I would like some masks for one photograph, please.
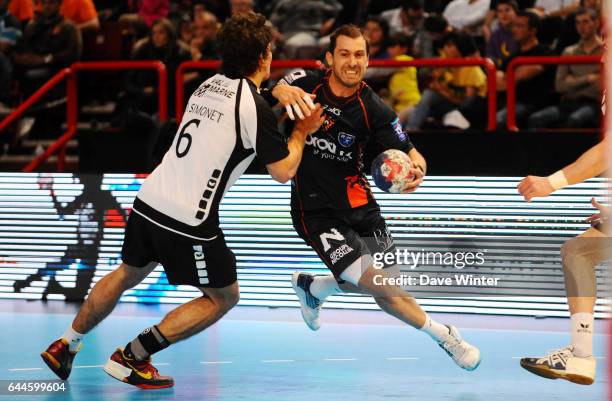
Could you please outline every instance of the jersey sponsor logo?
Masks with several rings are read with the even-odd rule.
[[[220,79],[213,79],[212,81],[206,82],[197,89],[192,95],[196,97],[202,97],[207,94],[211,94],[220,95],[225,97],[229,99],[233,98],[236,92],[230,89],[229,89],[231,82]]]
[[[406,141],[407,139],[406,133],[404,131],[401,125],[399,118],[395,118],[391,123],[391,125],[398,137],[401,141]]]
[[[199,281],[199,283],[204,285],[209,283],[207,268],[205,260],[204,253],[202,245],[193,245],[194,255],[195,262]]]
[[[353,248],[346,244],[341,245],[338,249],[336,249],[330,254],[330,258],[332,265],[335,265],[339,260],[353,251]]]
[[[305,144],[314,147],[313,155],[314,153],[316,155],[320,153],[320,158],[335,159],[341,161],[347,161],[352,160],[352,151],[338,150],[338,146],[334,143],[324,138],[318,138],[311,135],[306,138]]]
[[[296,80],[302,78],[306,76],[306,71],[302,69],[299,69],[289,74],[282,78],[279,82],[281,84],[290,84],[294,82]]]
[[[199,220],[204,220],[208,213],[210,202],[213,196],[217,187],[218,182],[221,175],[221,170],[215,169],[212,174],[207,184],[204,192],[198,206],[199,209],[196,214],[195,218]]]
[[[322,107],[325,111],[335,115],[336,116],[340,116],[341,114],[341,109],[324,104]]]
[[[338,141],[341,145],[345,147],[349,147],[353,144],[355,140],[355,136],[344,132],[339,132],[338,137]]]
[[[331,247],[330,243],[329,245],[329,240],[340,241],[345,241],[345,237],[335,228],[331,228],[330,232],[325,232],[319,235],[321,242],[322,243],[324,252],[327,252]]]

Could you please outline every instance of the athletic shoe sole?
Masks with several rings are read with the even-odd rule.
[[[133,385],[139,388],[144,389],[159,389],[172,387],[174,383],[171,383],[164,385],[136,384],[130,383],[128,379],[132,373],[132,369],[126,367],[110,359],[109,359],[103,368],[106,373],[113,378],[127,384]]]
[[[576,374],[569,374],[553,369],[551,369],[545,366],[536,366],[525,364],[522,360],[520,363],[521,367],[534,374],[548,379],[563,379],[577,384],[586,385],[590,385],[594,383],[594,378],[582,375]]]

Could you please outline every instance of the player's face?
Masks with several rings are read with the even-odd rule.
[[[582,40],[592,38],[596,34],[597,30],[597,21],[592,20],[590,16],[586,14],[576,16],[576,29]]]
[[[502,26],[507,27],[512,23],[516,16],[514,9],[510,5],[506,4],[501,4],[497,6],[497,17],[499,22]]]
[[[332,73],[339,82],[344,86],[348,88],[352,88],[360,84],[365,75],[368,63],[368,57],[366,47],[366,42],[363,37],[353,38],[341,35],[337,38],[336,45],[333,55],[329,52],[326,53],[326,60],[332,70]]]

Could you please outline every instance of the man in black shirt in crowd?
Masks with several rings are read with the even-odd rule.
[[[519,65],[515,70],[516,84],[516,121],[520,123],[525,121],[531,113],[548,105],[550,96],[554,91],[554,69],[550,66],[538,64]],[[497,71],[497,89],[504,92],[507,86],[506,75],[509,63],[517,57],[551,56],[552,52],[549,48],[539,42],[537,38],[540,21],[539,17],[531,11],[519,11],[512,27],[512,34],[520,49],[512,54],[504,63],[501,71]],[[507,107],[497,112],[497,126],[503,129],[507,126]]]
[[[330,68],[327,72],[314,73],[298,70],[284,78],[272,90],[271,95],[285,105],[290,115],[294,109],[299,116],[310,113],[307,105],[312,94],[325,111],[323,125],[307,138],[301,163],[292,183],[291,211],[294,227],[302,239],[316,251],[333,275],[318,276],[297,272],[293,275],[293,286],[300,301],[304,320],[312,330],[319,329],[319,310],[326,297],[341,291],[338,282],[346,292],[358,292],[372,295],[383,310],[408,324],[429,334],[461,368],[474,370],[480,362],[480,350],[461,339],[456,328],[438,323],[426,314],[412,297],[401,288],[384,280],[397,275],[397,265],[393,263],[380,270],[372,256],[395,251],[393,241],[366,179],[363,160],[364,151],[367,146],[375,146],[377,150],[396,149],[406,152],[414,163],[415,180],[404,188],[405,193],[414,191],[421,184],[426,168],[426,162],[402,129],[397,116],[363,81],[368,62],[369,47],[361,29],[353,25],[343,25],[332,34],[326,60]]]

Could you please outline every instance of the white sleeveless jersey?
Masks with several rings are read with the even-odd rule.
[[[162,227],[179,234],[201,240],[212,240],[219,234],[218,208],[224,194],[243,173],[256,155],[265,164],[276,162],[288,156],[286,140],[278,131],[276,119],[270,107],[258,92],[254,84],[247,79],[231,79],[218,74],[205,81],[192,95],[172,145],[157,168],[145,180],[134,203],[133,211]]]

